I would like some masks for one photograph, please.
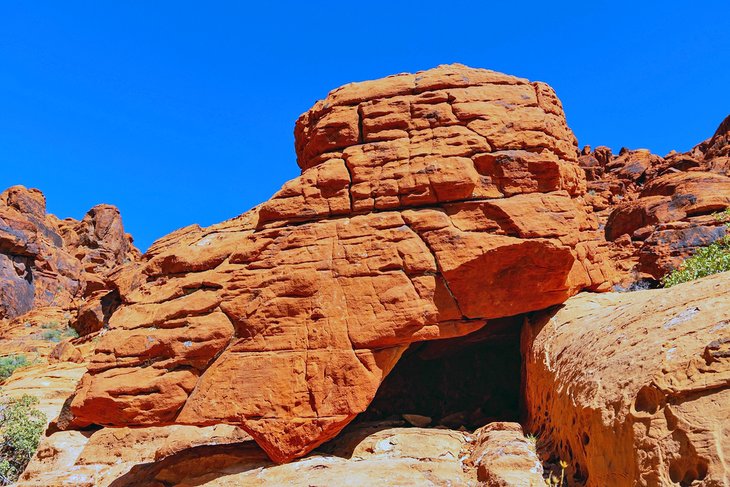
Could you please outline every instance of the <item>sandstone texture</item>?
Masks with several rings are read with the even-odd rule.
[[[136,259],[140,252],[132,245],[131,237],[124,232],[119,210],[110,205],[100,205],[91,209],[81,221],[71,219],[61,220],[47,213],[45,198],[39,190],[15,186],[0,193],[0,319],[14,318],[37,308],[52,306],[74,310],[79,300],[106,288],[105,279],[108,272],[117,265]]]
[[[658,486],[679,485],[726,486],[730,475],[727,459],[730,442],[730,274],[726,272],[667,289],[605,294],[582,294],[570,299],[559,309],[535,314],[527,319],[523,332],[527,428],[538,433],[544,448],[569,461],[570,485],[605,486]]]
[[[365,423],[350,428],[335,440],[306,458],[283,465],[274,464],[259,447],[236,427],[220,425],[214,427],[174,426],[142,428],[106,428],[87,437],[76,431],[58,432],[45,439],[37,455],[18,485],[24,487],[56,487],[71,485],[82,487],[129,486],[260,486],[264,487],[293,486],[336,486],[368,487],[373,485],[402,486],[506,486],[539,487],[543,485],[542,470],[533,443],[526,440],[518,423],[495,423],[473,434],[443,429],[407,428],[389,423]]]
[[[50,365],[46,364],[36,365],[18,370],[9,378],[3,382],[0,388],[0,395],[5,398],[18,398],[26,394],[33,396],[39,399],[38,409],[45,414],[49,423],[58,417],[66,400],[75,388],[79,380],[86,370],[83,364],[69,363],[57,363]]]
[[[173,425],[164,427],[136,428],[109,428],[94,432],[64,431],[54,433],[42,440],[37,453],[18,482],[18,486],[32,487],[56,487],[72,485],[76,487],[98,487],[116,485],[134,468],[153,463],[203,445],[237,445],[251,439],[243,431],[233,426],[225,425],[201,427]],[[138,477],[133,485],[158,485],[146,478]],[[185,475],[185,470],[180,470],[179,475]],[[257,455],[263,457],[263,451]]]
[[[267,201],[236,218],[205,228],[193,224],[161,238],[141,257],[113,205],[97,205],[80,221],[47,215],[42,193],[17,186],[0,193],[0,357],[23,354],[31,363],[0,383],[0,396],[36,395],[50,423],[37,453],[18,482],[21,487],[96,486],[371,485],[538,486],[566,465],[566,486],[728,486],[730,351],[730,272],[667,289],[608,293],[652,287],[698,248],[728,235],[728,225],[717,214],[730,206],[730,116],[709,139],[687,152],[660,156],[643,149],[578,148],[557,96],[548,85],[485,70],[452,65],[339,87],[301,116],[295,125],[295,150],[301,173]]]
[[[686,153],[673,152],[662,158],[644,149],[634,150],[623,149],[618,156],[614,156],[608,147],[584,148],[578,162],[586,173],[588,193],[586,198],[604,228],[607,241],[614,243],[613,257],[623,271],[631,273],[633,280],[643,279],[658,280],[679,265],[699,248],[724,237],[728,232],[725,224],[717,219],[713,214],[730,206],[730,144],[730,117],[722,122],[713,136]]]
[[[43,307],[35,309],[15,318],[7,320],[0,320],[0,356],[23,355],[29,362],[46,360],[60,341],[70,337],[63,336],[64,332],[68,335],[69,326],[73,318],[72,312],[58,307]]]
[[[109,330],[101,339],[70,407],[74,427],[232,424],[242,427],[278,463],[301,456],[335,435],[369,405],[383,379],[412,342],[461,336],[489,325],[489,320],[541,309],[562,302],[582,289],[608,290],[614,279],[606,245],[584,199],[585,177],[578,164],[576,142],[553,90],[545,85],[489,71],[456,65],[340,87],[298,119],[295,130],[297,158],[303,173],[266,202],[238,218],[205,229],[191,225],[156,242],[142,259],[114,272],[112,278],[122,304],[109,318]]]

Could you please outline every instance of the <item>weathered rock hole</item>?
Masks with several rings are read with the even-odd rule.
[[[675,461],[670,465],[669,472],[670,478],[673,482],[678,483],[683,487],[692,485],[696,481],[701,481],[707,476],[709,465],[705,459],[701,458],[696,458],[689,461],[685,458]]]
[[[431,427],[440,425],[456,429],[463,426],[468,429],[474,429],[494,421],[519,421],[520,388],[521,378],[520,333],[522,317],[512,317],[491,321],[481,330],[460,338],[415,343],[410,346],[398,363],[381,385],[369,408],[360,416],[359,420],[368,421],[399,418],[404,414],[414,414],[432,418]]]
[[[644,386],[639,391],[635,400],[634,407],[637,412],[642,412],[651,414],[655,414],[658,410],[664,398],[661,392],[650,386]]]

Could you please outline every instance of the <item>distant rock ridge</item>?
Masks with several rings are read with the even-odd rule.
[[[44,195],[38,189],[28,189],[22,186],[14,186],[0,193],[0,319],[17,317],[33,309],[49,306],[71,309],[77,306],[78,302],[107,287],[105,278],[114,267],[137,259],[141,253],[132,245],[132,238],[124,232],[119,209],[110,205],[98,205],[91,209],[81,221],[70,219],[60,220],[54,216],[46,213],[46,203]]]
[[[714,215],[730,206],[730,116],[722,122],[713,136],[686,153],[673,152],[662,158],[645,150],[623,150],[615,157],[608,147],[584,148],[578,162],[586,171],[588,192],[586,198],[605,230],[605,238],[613,244],[613,259],[633,280],[646,279],[656,281],[677,267],[700,247],[708,245],[728,234],[728,227]]]

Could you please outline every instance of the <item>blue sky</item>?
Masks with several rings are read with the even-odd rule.
[[[580,144],[650,149],[662,155],[672,149],[684,151],[709,136],[730,110],[730,3],[724,2],[661,2],[495,2],[479,1],[257,2],[229,1],[24,2],[8,0],[0,6],[0,188],[20,184],[41,189],[47,197],[49,211],[63,217],[81,218],[90,207],[101,202],[119,206],[126,226],[140,248],[175,229],[195,222],[205,226],[238,215],[271,196],[285,181],[297,176],[292,133],[295,119],[331,89],[345,83],[457,62],[548,82],[556,89]]]

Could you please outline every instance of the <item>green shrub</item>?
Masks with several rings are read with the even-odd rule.
[[[685,260],[678,269],[663,277],[661,281],[664,287],[670,287],[682,283],[691,281],[714,274],[727,271],[730,271],[730,237],[726,236],[710,245],[699,249],[693,256]]]
[[[46,415],[34,407],[38,404],[38,398],[24,394],[21,398],[8,399],[0,403],[0,485],[8,485],[16,481],[27,465],[38,447],[41,437],[46,425]]]
[[[41,338],[52,342],[57,343],[61,341],[61,332],[60,330],[52,329],[48,329],[41,334]]]
[[[726,222],[730,224],[730,206],[723,211],[716,214],[715,215],[717,221],[722,222]]]
[[[11,376],[16,369],[30,365],[25,355],[10,355],[12,356],[0,357],[0,380],[3,380]]]
[[[47,329],[41,334],[41,338],[55,343],[61,342],[60,341],[65,338],[76,338],[79,336],[75,329],[68,327],[62,331],[57,329]]]
[[[64,331],[62,335],[65,338],[70,338],[75,339],[73,338],[78,338],[79,336],[78,332],[74,329],[70,327],[67,327]]]
[[[682,283],[691,281],[721,272],[730,271],[730,235],[727,235],[706,247],[701,248],[692,256],[684,261],[679,268],[671,272],[662,278],[661,282],[664,287],[670,287]],[[714,215],[718,222],[726,222],[730,229],[730,206],[724,210]]]

